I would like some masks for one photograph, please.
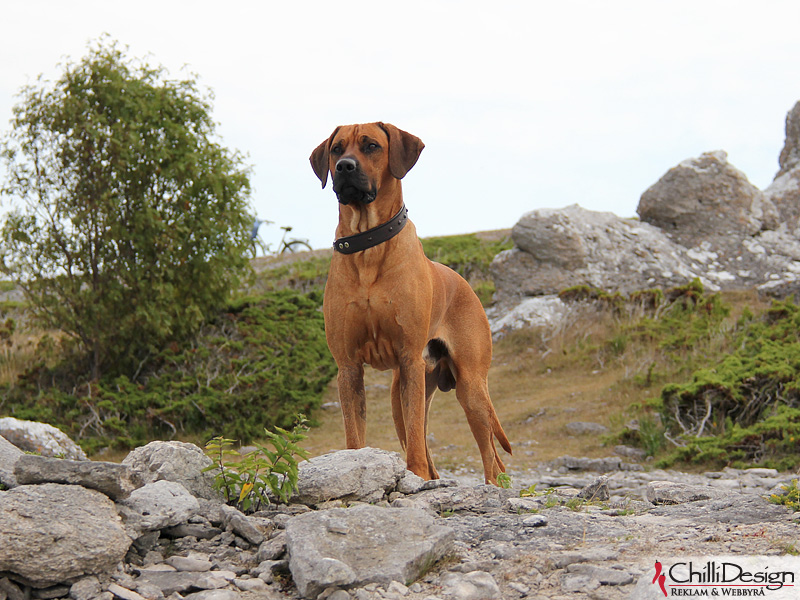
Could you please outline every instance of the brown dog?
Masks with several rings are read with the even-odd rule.
[[[311,154],[310,162],[324,189],[330,172],[339,204],[339,218],[332,262],[323,300],[327,342],[339,368],[338,386],[348,448],[363,448],[366,441],[366,403],[363,379],[365,363],[380,370],[394,370],[391,392],[392,413],[398,438],[406,454],[408,469],[426,479],[439,478],[426,441],[428,411],[436,387],[446,392],[454,388],[480,450],[486,483],[494,483],[505,468],[494,445],[494,436],[508,453],[512,450],[496,414],[488,392],[487,378],[492,350],[490,329],[482,305],[467,282],[451,269],[429,260],[424,254],[413,224],[407,220],[400,181],[416,162],[424,146],[420,139],[386,123],[341,126]]]

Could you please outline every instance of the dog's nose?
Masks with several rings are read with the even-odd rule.
[[[344,173],[353,172],[357,169],[358,165],[357,161],[355,159],[347,157],[342,157],[336,164],[336,171],[339,173]]]

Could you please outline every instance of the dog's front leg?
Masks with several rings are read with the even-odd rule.
[[[366,400],[364,384],[364,367],[360,365],[340,366],[337,381],[340,404],[343,415],[347,449],[360,449],[366,445]]]
[[[426,416],[425,387],[425,362],[419,359],[400,366],[397,374],[399,379],[399,390],[402,404],[403,420],[405,428],[405,444],[407,468],[424,479],[428,480],[434,477],[429,466],[425,426]]]

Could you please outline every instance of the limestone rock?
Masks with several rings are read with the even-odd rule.
[[[586,486],[578,492],[578,497],[591,501],[605,501],[610,498],[610,494],[608,484],[609,477],[604,475],[594,480],[592,483]]]
[[[405,461],[398,453],[371,448],[363,448],[356,450],[344,450],[315,457],[300,464],[297,495],[291,501],[304,504],[315,505],[334,499],[355,500],[373,502],[382,499],[385,494],[395,488],[398,482],[406,474]]]
[[[780,154],[779,159],[780,170],[776,176],[776,179],[800,166],[800,102],[797,102],[787,115],[785,129],[785,139],[784,146]]]
[[[443,588],[443,594],[455,600],[493,600],[502,596],[498,585],[493,576],[489,573],[481,571],[473,571],[466,574],[454,573],[448,573],[443,576],[440,581]]]
[[[35,486],[20,486],[0,494],[0,572],[6,571],[16,574],[35,587],[42,587],[73,582],[84,576],[102,574],[112,571],[124,557],[131,543],[109,498],[99,492],[78,486],[49,483]]]
[[[615,445],[612,452],[621,457],[641,461],[645,460],[647,456],[647,452],[643,449],[624,445]]]
[[[670,505],[707,500],[724,496],[726,493],[711,487],[683,484],[666,481],[652,481],[647,488],[647,500],[657,505],[664,504]]]
[[[190,517],[198,512],[200,507],[197,499],[192,495],[180,484],[163,480],[148,484],[134,491],[126,498],[119,501],[119,505],[127,509],[123,512],[126,522],[126,526],[135,538],[147,531],[154,531],[181,524],[186,523]]]
[[[686,247],[692,247],[711,237],[719,237],[753,235],[764,229],[775,229],[778,224],[778,213],[774,206],[757,187],[751,184],[743,173],[728,163],[726,153],[722,151],[703,153],[699,158],[686,160],[671,169],[657,182],[642,194],[637,211],[642,220],[660,228]]]
[[[490,485],[478,485],[472,487],[466,486],[442,487],[424,491],[402,501],[403,505],[418,508],[432,512],[453,511],[468,511],[491,507],[499,508],[505,505],[510,497],[516,495],[513,491]]]
[[[554,467],[568,471],[594,471],[603,473],[617,471],[623,469],[623,463],[620,457],[612,457],[593,459],[579,457],[563,456],[553,460],[550,464]]]
[[[189,594],[181,597],[185,600],[241,600],[241,597],[236,591],[220,589],[218,590],[206,590]]]
[[[223,517],[223,526],[230,529],[235,533],[254,545],[260,545],[265,539],[265,534],[271,531],[272,522],[268,522],[269,526],[262,531],[258,527],[256,518],[248,517],[236,508],[225,505],[221,506]]]
[[[155,441],[131,451],[122,462],[141,478],[145,484],[163,480],[179,483],[194,496],[210,500],[219,500],[219,495],[213,490],[214,474],[202,470],[214,464],[197,445],[174,441]]]
[[[406,471],[404,475],[399,480],[396,487],[397,491],[403,494],[412,494],[421,491],[425,485],[426,481],[422,478],[410,471]]]
[[[152,585],[161,590],[164,596],[169,596],[175,593],[180,593],[201,587],[198,585],[200,578],[204,576],[197,573],[191,572],[166,571],[162,572],[152,571],[148,571],[141,574],[138,581]]]
[[[784,507],[770,503],[762,497],[750,494],[730,492],[718,494],[707,500],[697,500],[676,505],[661,505],[650,511],[650,515],[657,516],[667,516],[673,519],[686,519],[696,523],[712,522],[717,523],[733,523],[738,525],[757,524],[763,524],[785,520],[788,516]]]
[[[568,318],[570,311],[570,306],[554,295],[522,299],[518,304],[512,306],[496,304],[486,310],[494,338],[500,337],[507,332],[522,328],[533,327],[541,327],[554,330],[563,320]],[[513,295],[512,291],[509,295]]]
[[[590,422],[571,422],[565,426],[568,432],[572,435],[598,435],[607,433],[608,429],[607,427],[598,423]]]
[[[524,216],[512,228],[512,238],[517,246],[543,263],[551,264],[563,269],[577,269],[585,266],[590,252],[583,232],[569,211],[542,209]]]
[[[786,134],[784,146],[779,159],[780,169],[773,181],[764,191],[765,195],[776,207],[779,213],[781,223],[784,223],[788,232],[793,233],[797,238],[800,221],[800,103],[799,101],[787,115],[786,120]]]
[[[0,484],[6,489],[10,489],[17,486],[17,480],[13,473],[17,461],[24,453],[14,445],[7,441],[4,437],[0,436]]]
[[[94,576],[87,576],[76,581],[71,587],[69,597],[73,600],[94,600],[100,596],[102,589],[98,578]]]
[[[628,292],[648,287],[679,285],[699,276],[700,272],[693,269],[683,255],[685,251],[654,226],[631,219],[623,219],[611,213],[590,211],[574,205],[559,210],[543,209],[532,211],[522,216],[511,232],[516,248],[501,253],[492,261],[491,270],[497,290],[495,297],[502,307],[510,299],[556,294],[567,287],[578,285],[586,285],[608,290]],[[554,243],[557,236],[564,236],[567,242],[557,244],[560,248],[569,247],[569,257],[562,258],[545,249],[537,239],[540,235]]]
[[[26,452],[34,452],[43,456],[81,460],[88,460],[85,452],[66,435],[58,429],[48,424],[31,421],[25,421],[10,417],[0,418],[0,435],[20,449]]]
[[[287,525],[286,536],[289,565],[295,583],[301,595],[306,598],[314,598],[324,589],[332,586],[345,587],[361,586],[371,583],[387,585],[392,581],[410,582],[416,579],[428,567],[449,552],[455,534],[451,528],[437,523],[435,518],[420,510],[384,508],[367,505],[360,505],[347,509],[333,509],[307,513],[294,518]]]
[[[66,459],[58,459],[32,455],[23,455],[16,463],[15,474],[19,484],[59,483],[77,485],[100,491],[114,500],[126,497],[134,490],[141,487],[141,483],[128,467],[114,463],[95,461],[78,461]]]

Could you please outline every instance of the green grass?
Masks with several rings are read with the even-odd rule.
[[[484,281],[490,278],[489,267],[494,257],[502,251],[512,248],[513,244],[507,236],[498,240],[487,240],[475,234],[442,237],[428,238],[422,240],[423,249],[427,257],[434,261],[447,265],[469,281],[476,280]]]

